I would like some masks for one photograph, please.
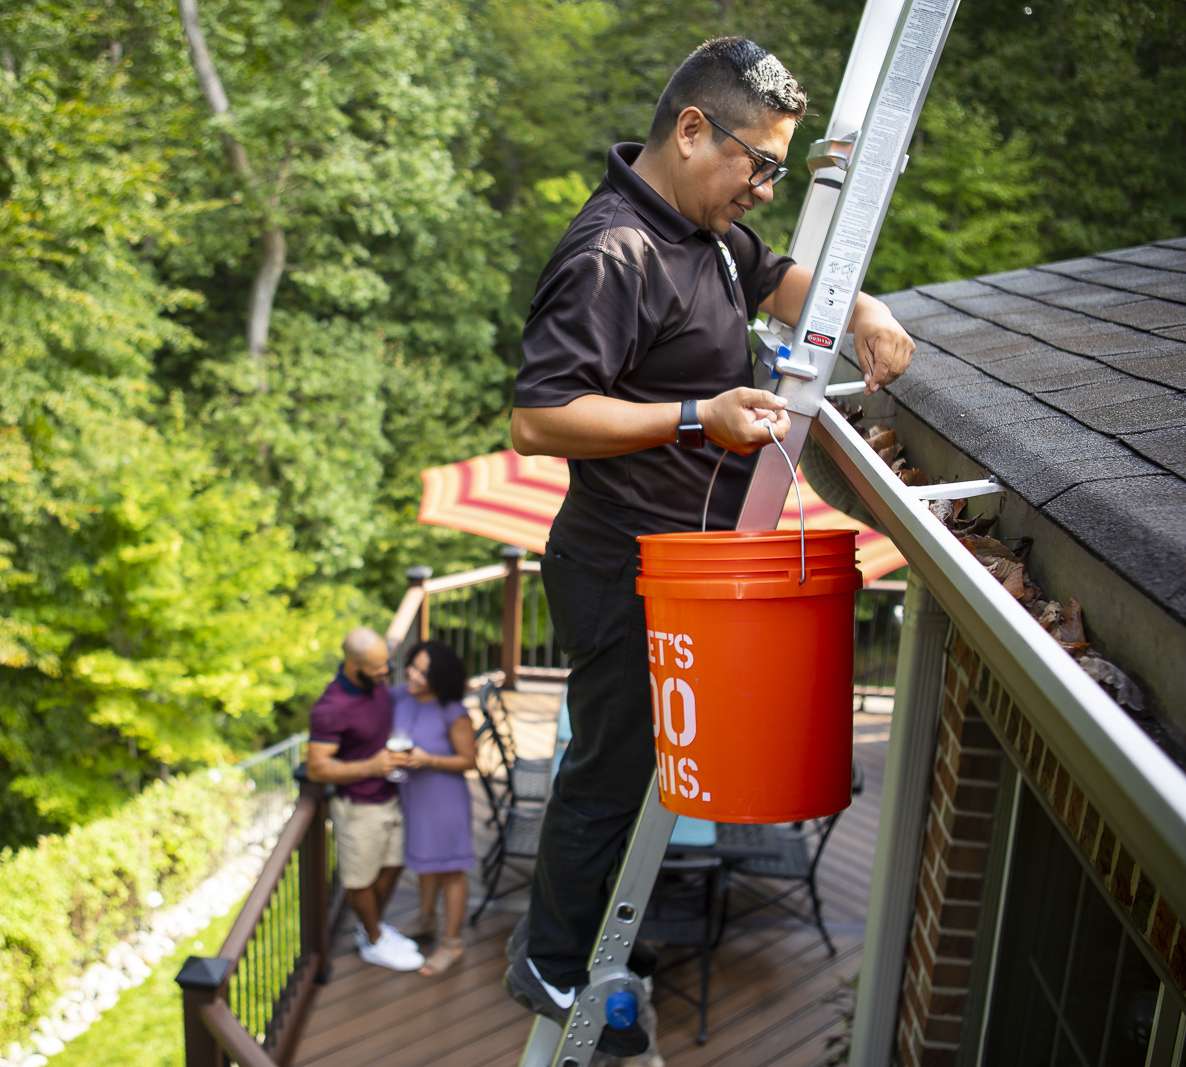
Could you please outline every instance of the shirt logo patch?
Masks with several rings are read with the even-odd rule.
[[[737,281],[738,277],[738,271],[734,260],[728,247],[723,241],[718,239],[717,243],[728,270],[731,281]]]

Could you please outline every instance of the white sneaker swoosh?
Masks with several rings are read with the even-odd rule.
[[[544,980],[532,960],[528,957],[527,961],[529,968],[534,976],[548,994],[551,1000],[560,1008],[566,1011],[571,1008],[575,1000],[575,989],[571,988],[566,991],[561,991]]]

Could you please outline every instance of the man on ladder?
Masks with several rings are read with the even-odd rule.
[[[609,885],[654,770],[648,656],[656,654],[635,589],[637,534],[700,528],[704,509],[709,528],[733,528],[752,469],[752,453],[789,428],[784,398],[754,388],[746,325],[761,310],[789,323],[798,321],[812,272],[772,253],[740,219],[751,209],[770,200],[807,97],[777,58],[747,39],[721,38],[703,44],[677,69],[658,103],[646,145],[618,144],[610,150],[606,178],[577,216],[541,276],[524,333],[524,360],[516,385],[511,437],[518,452],[568,457],[571,486],[553,526],[542,570],[555,630],[572,663],[568,697],[573,733],[544,821],[529,913],[512,938],[506,984],[511,995],[530,1010],[562,1023],[587,980],[589,957],[606,907]],[[875,389],[901,375],[915,346],[883,303],[861,293],[852,312],[851,328],[868,389]],[[605,1030],[597,1047],[617,1056],[645,1052],[648,1039],[635,1024]],[[706,493],[721,450],[727,451],[707,506]]]

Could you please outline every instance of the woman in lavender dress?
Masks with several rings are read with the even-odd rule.
[[[463,774],[475,766],[475,739],[468,713],[462,705],[466,679],[463,664],[450,647],[438,641],[424,641],[408,652],[405,685],[394,689],[393,732],[409,737],[414,745],[403,757],[408,776],[399,786],[404,817],[406,866],[420,877],[420,919],[416,933],[429,937],[435,932],[438,897],[445,896],[445,931],[419,973],[426,975],[438,975],[462,957],[463,945],[460,934],[468,899],[467,871],[474,863],[469,789]]]

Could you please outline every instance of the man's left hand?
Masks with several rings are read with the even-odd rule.
[[[899,377],[909,365],[916,345],[884,303],[863,293],[854,311],[851,325],[856,353],[862,368],[867,391],[871,393]]]

